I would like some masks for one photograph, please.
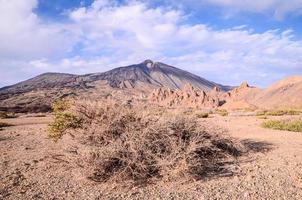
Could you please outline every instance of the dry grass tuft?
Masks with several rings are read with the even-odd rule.
[[[12,113],[2,112],[0,110],[0,119],[6,119],[13,118],[17,118],[18,116]]]
[[[279,130],[284,130],[296,132],[302,132],[302,120],[289,121],[273,120],[268,120],[270,121],[263,122],[261,126],[265,128],[267,128]]]
[[[269,118],[265,115],[257,115],[257,118],[260,119],[267,119]]]
[[[101,182],[113,181],[116,182],[131,181],[136,182],[144,182],[154,180],[160,180],[169,181],[181,178],[193,178],[198,179],[218,171],[226,170],[226,162],[235,161],[240,154],[239,148],[233,140],[214,131],[210,132],[206,128],[199,124],[196,116],[175,115],[169,117],[161,112],[155,112],[155,109],[144,107],[124,107],[119,105],[106,103],[97,103],[81,102],[71,107],[68,111],[73,113],[77,119],[81,119],[81,127],[72,133],[79,140],[82,145],[89,149],[89,154],[84,154],[80,159],[84,161],[82,165],[89,175],[90,179]],[[67,129],[59,134],[61,137],[67,130]]]
[[[302,112],[298,110],[287,109],[283,109],[285,110],[267,110],[259,111],[255,114],[258,116],[262,116],[264,115],[271,116],[276,116],[291,115],[298,115]]]
[[[202,113],[197,113],[196,116],[198,118],[208,118],[209,117],[209,113],[205,113],[201,112]]]
[[[228,111],[224,109],[220,109],[216,110],[216,113],[222,116],[227,116],[228,115]]]

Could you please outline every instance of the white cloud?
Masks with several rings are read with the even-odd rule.
[[[64,27],[60,24],[48,24],[43,22],[33,11],[37,6],[38,2],[37,0],[0,0],[0,57],[10,57],[16,59],[20,58],[25,59],[37,58],[41,56],[54,56],[54,54],[59,55],[65,52],[71,37],[67,37],[66,32],[64,32]]]
[[[302,8],[302,0],[193,0],[193,2],[198,3],[206,3],[223,7],[230,9],[234,11],[247,11],[261,13],[265,13],[269,12],[277,19],[282,19],[285,15],[293,13],[301,14]]]
[[[182,10],[163,7],[150,8],[144,3],[135,1],[124,4],[118,4],[113,1],[99,0],[95,1],[91,7],[81,7],[69,12],[68,16],[71,22],[59,23],[46,23],[32,11],[38,5],[36,0],[0,0],[1,4],[0,11],[4,11],[10,16],[16,16],[8,18],[4,14],[0,20],[0,73],[11,70],[10,74],[16,73],[15,78],[7,79],[6,83],[11,83],[30,74],[35,75],[42,72],[51,71],[56,71],[72,73],[81,73],[101,72],[111,68],[136,63],[148,58],[168,63],[199,74],[214,81],[230,84],[237,84],[243,80],[253,81],[258,84],[266,84],[287,74],[300,72],[302,68],[302,40],[296,40],[292,30],[286,30],[282,32],[278,30],[271,30],[261,33],[251,32],[246,25],[222,30],[217,30],[206,24],[191,24],[187,22],[188,17]],[[13,29],[9,29],[7,19],[13,25]],[[233,1],[225,1],[230,6]],[[258,5],[257,9],[261,10],[263,6]],[[224,1],[217,0],[217,4]]]

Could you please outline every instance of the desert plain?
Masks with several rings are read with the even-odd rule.
[[[201,118],[200,121],[219,126],[246,147],[246,153],[238,159],[236,163],[229,172],[213,174],[201,180],[182,180],[171,182],[158,182],[153,184],[139,185],[126,184],[122,185],[113,183],[109,184],[97,183],[86,178],[81,173],[81,167],[70,163],[69,158],[73,153],[71,149],[66,148],[66,139],[55,142],[48,137],[47,128],[53,117],[49,114],[38,116],[33,115],[1,120],[14,125],[0,130],[0,199],[129,199],[298,199],[302,199],[302,132],[294,132],[266,129],[259,126],[263,121],[271,119],[283,119],[290,118],[301,119],[302,115],[288,116],[271,116],[266,119],[262,119],[250,112],[235,112],[225,116],[212,114],[207,118]]]

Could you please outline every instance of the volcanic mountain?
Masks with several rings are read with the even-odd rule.
[[[163,63],[147,60],[141,63],[124,67],[119,67],[103,73],[95,73],[83,75],[78,75],[58,73],[46,73],[25,81],[9,86],[0,89],[0,110],[26,112],[45,111],[49,110],[51,102],[55,99],[68,97],[72,96],[96,98],[106,97],[111,98],[120,97],[124,95],[144,94],[148,94],[152,90],[158,88],[182,89],[186,84],[190,84],[195,88],[207,92],[211,90],[215,87],[223,91],[228,91],[231,87],[221,85],[207,80],[191,73]]]

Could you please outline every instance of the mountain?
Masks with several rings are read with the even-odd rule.
[[[69,97],[83,97],[100,98],[104,97],[109,98],[123,98],[124,95],[132,96],[139,93],[140,95],[147,94],[154,89],[162,87],[173,89],[182,89],[186,84],[190,84],[195,88],[207,92],[211,90],[215,87],[223,91],[228,91],[231,87],[221,85],[207,80],[191,73],[163,63],[147,60],[141,63],[124,67],[119,67],[103,73],[95,73],[83,75],[78,75],[58,73],[46,73],[25,81],[9,86],[0,89],[0,110],[19,112],[36,112],[49,110],[51,102],[55,99]]]
[[[273,84],[267,88],[262,89],[251,87],[246,83],[241,84],[240,86],[224,94],[220,99],[223,99],[226,103],[222,107],[226,109],[240,109],[249,108],[253,109],[257,108],[264,109],[297,108],[302,109],[302,76],[290,76],[292,77],[287,77]]]
[[[288,108],[302,108],[302,76],[291,76],[286,78],[285,78],[273,84],[267,88],[263,90],[260,91],[252,100],[255,105],[259,107],[270,108],[281,108],[279,107]]]

